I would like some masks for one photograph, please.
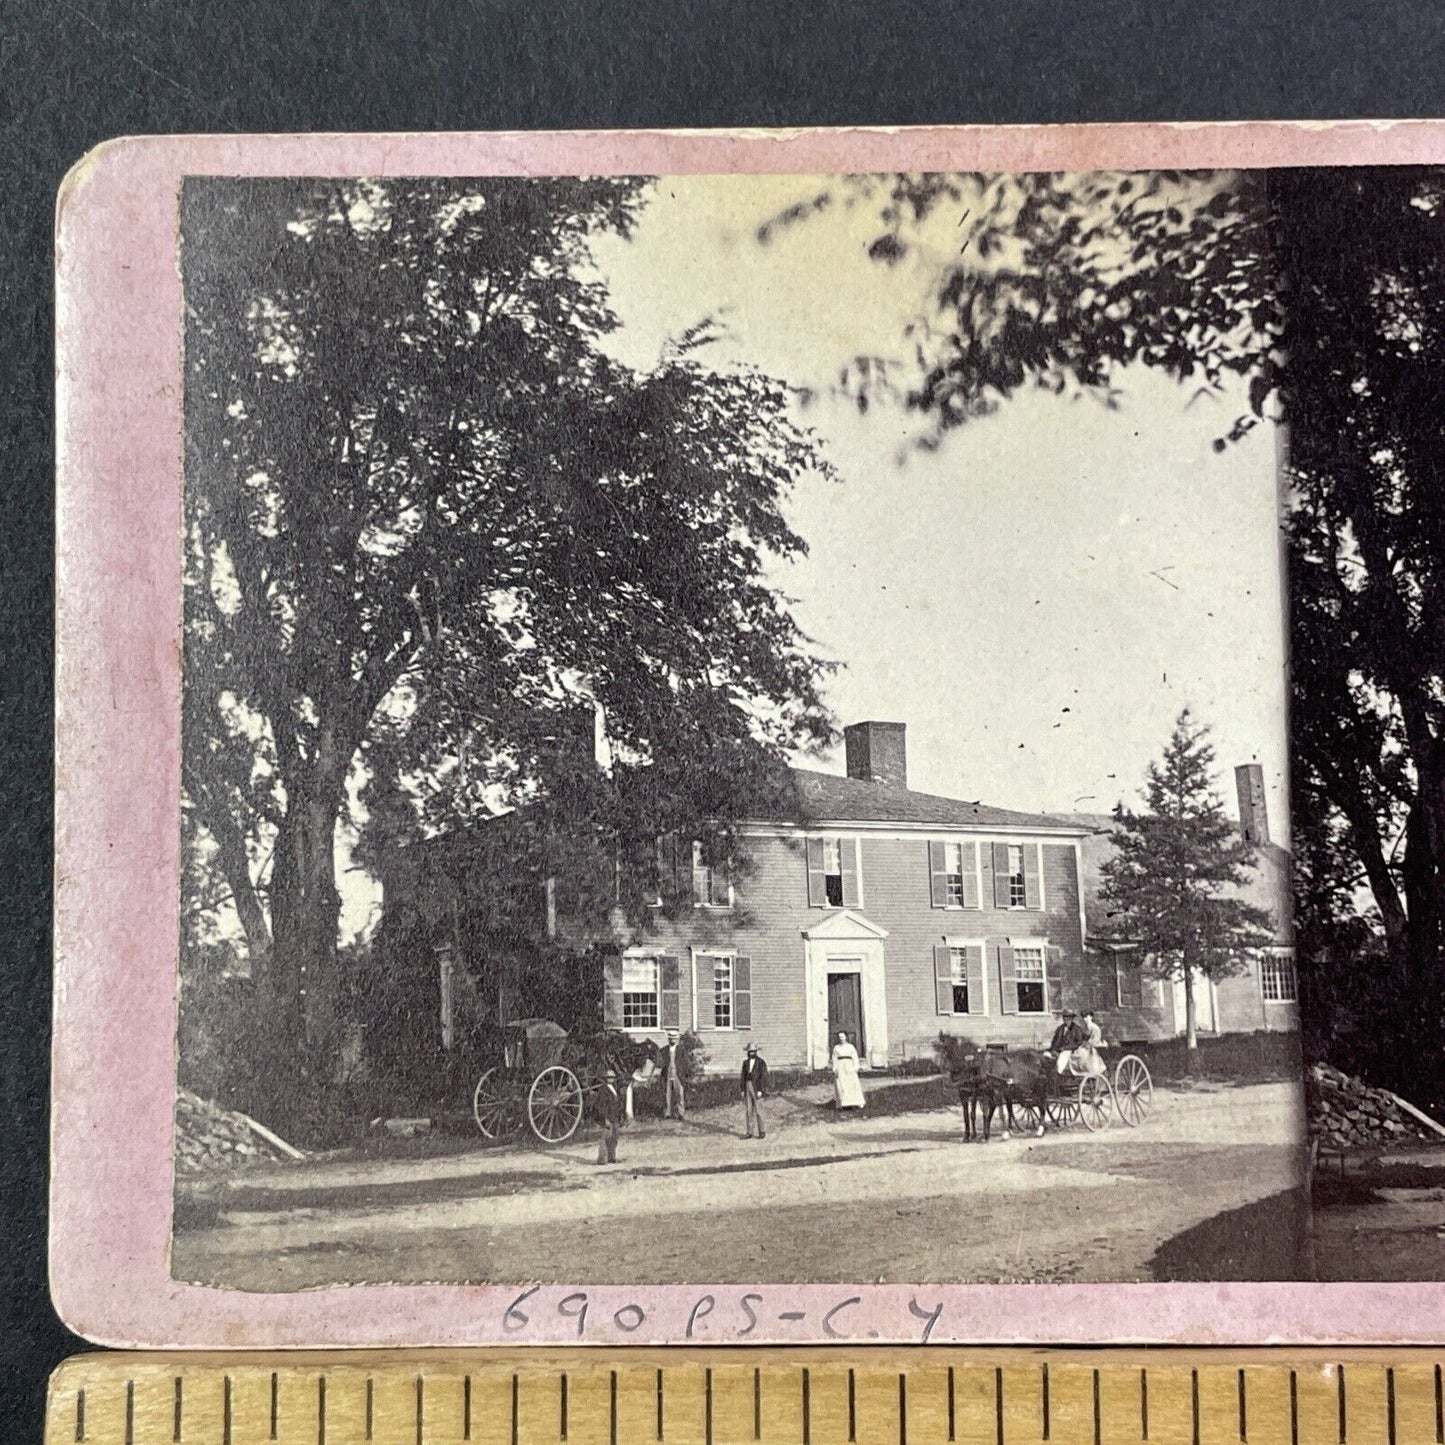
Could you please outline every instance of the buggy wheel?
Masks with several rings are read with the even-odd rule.
[[[1055,1129],[1072,1129],[1079,1120],[1079,1101],[1071,1094],[1056,1094],[1049,1102],[1047,1108],[1049,1121]]]
[[[1037,1133],[1043,1124],[1043,1117],[1036,1103],[1031,1100],[1014,1101],[1012,1108],[1012,1113],[1014,1121],[1019,1130],[1029,1133]]]
[[[1152,1104],[1152,1080],[1147,1067],[1141,1059],[1131,1054],[1121,1059],[1115,1070],[1113,1087],[1119,1114],[1123,1122],[1131,1128],[1141,1124],[1148,1115]]]
[[[576,1132],[583,1116],[583,1092],[577,1075],[565,1065],[553,1065],[539,1072],[528,1093],[527,1106],[528,1119],[533,1132],[543,1143],[558,1144],[564,1142]]]
[[[1078,1091],[1078,1113],[1088,1131],[1095,1132],[1108,1124],[1113,1108],[1113,1096],[1111,1087],[1106,1077],[1087,1075],[1080,1080]]]
[[[498,1068],[492,1068],[485,1071],[477,1082],[473,1098],[473,1116],[481,1134],[489,1140],[508,1137],[518,1132],[522,1125],[520,1102],[513,1090],[507,1072]]]

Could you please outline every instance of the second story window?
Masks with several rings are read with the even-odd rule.
[[[809,838],[806,844],[809,907],[853,908],[860,905],[859,869],[859,846],[857,838],[835,837]]]
[[[657,839],[656,866],[657,885],[654,904],[730,908],[733,902],[729,868],[725,859],[700,840],[688,840],[675,834],[665,834]]]
[[[843,876],[841,840],[833,838],[823,841],[823,868],[826,900],[830,906],[839,907],[843,906]]]
[[[1041,850],[1037,843],[1013,844],[998,842],[991,846],[992,906],[1002,909],[1041,909],[1043,905]]]
[[[711,907],[728,907],[732,901],[727,870],[719,865],[709,863],[703,843],[695,840],[692,844],[692,895],[694,903]]]
[[[961,844],[951,843],[945,845],[945,876],[946,898],[948,906],[962,907],[964,903],[964,872],[963,849]]]
[[[1022,908],[1027,906],[1027,893],[1023,859],[1023,847],[1011,844],[1008,849],[1008,869],[1009,907]]]

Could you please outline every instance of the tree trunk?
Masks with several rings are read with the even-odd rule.
[[[1197,1025],[1195,999],[1193,989],[1194,967],[1186,952],[1183,964],[1183,976],[1185,993],[1186,1037],[1186,1069],[1192,1069],[1197,1051]]]
[[[271,1049],[276,1073],[272,1090],[278,1116],[298,1120],[316,1101],[318,1090],[331,1075],[336,1051],[337,955],[340,903],[335,870],[336,825],[343,796],[344,771],[308,769],[300,782],[288,781],[288,806],[274,847],[272,881],[272,947],[265,992]]]

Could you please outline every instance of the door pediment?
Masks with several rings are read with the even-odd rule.
[[[858,911],[850,909],[838,909],[828,914],[810,927],[802,930],[802,936],[809,941],[882,940],[888,936],[888,931],[871,921]]]

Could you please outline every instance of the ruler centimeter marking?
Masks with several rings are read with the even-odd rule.
[[[66,1363],[52,1381],[46,1445],[361,1445],[452,1445],[634,1445],[650,1436],[666,1445],[945,1445],[1336,1445],[1445,1445],[1445,1383],[1437,1351],[1358,1351],[1339,1359],[1314,1351],[1145,1352],[985,1351],[932,1347],[909,1349],[509,1352],[268,1357],[95,1354]]]

